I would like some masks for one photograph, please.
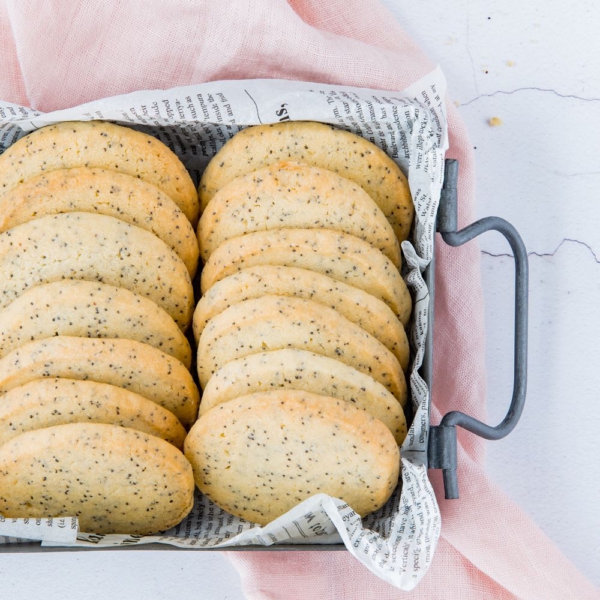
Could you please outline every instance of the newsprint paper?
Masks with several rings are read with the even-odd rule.
[[[75,546],[89,548],[135,545],[154,542],[188,548],[210,548],[253,545],[344,543],[349,552],[380,578],[406,591],[415,587],[430,565],[440,532],[440,513],[427,474],[426,455],[429,420],[429,391],[418,373],[423,357],[428,317],[428,292],[421,273],[432,258],[436,214],[443,177],[443,158],[448,142],[444,100],[445,78],[439,68],[403,92],[373,90],[312,83],[277,80],[221,81],[166,90],[142,91],[95,101],[75,108],[46,113],[0,101],[0,153],[29,131],[57,122],[73,120],[109,120],[135,128],[158,137],[180,157],[196,182],[211,157],[236,133],[249,125],[301,120],[325,122],[363,136],[387,152],[407,175],[416,210],[413,240],[401,244],[405,263],[403,274],[413,296],[415,309],[410,334],[414,354],[410,382],[414,418],[402,450],[402,482],[384,508],[362,520],[344,501],[321,494],[313,496],[265,527],[260,527],[226,513],[197,492],[195,507],[184,521],[172,529],[154,536],[102,535],[78,532],[76,519],[0,519],[0,541],[7,544],[40,539],[44,546]]]

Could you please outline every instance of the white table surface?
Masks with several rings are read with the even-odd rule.
[[[501,488],[523,508],[557,545],[591,580],[600,585],[600,470],[598,434],[600,427],[600,142],[600,9],[592,0],[576,2],[537,0],[505,0],[500,3],[436,0],[421,2],[384,0],[408,32],[419,42],[432,60],[443,66],[452,99],[456,100],[476,148],[479,214],[503,216],[519,228],[530,253],[530,353],[528,402],[519,428],[505,441],[489,443],[488,471]],[[0,598],[15,600],[41,598],[46,600],[146,598],[150,600],[189,597],[192,589],[203,599],[243,599],[238,576],[226,559],[218,553],[138,552],[106,552],[89,554],[3,555],[0,564]],[[498,235],[490,234],[481,243],[486,306],[490,417],[495,423],[503,417],[511,392],[512,344],[512,259],[502,255],[509,251]],[[492,116],[504,122],[496,128],[487,123]]]

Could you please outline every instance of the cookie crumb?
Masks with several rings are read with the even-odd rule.
[[[490,127],[497,127],[502,125],[503,123],[503,121],[498,117],[493,117],[488,120]]]

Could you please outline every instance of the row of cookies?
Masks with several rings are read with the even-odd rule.
[[[102,122],[68,122],[43,128],[22,138],[0,157],[0,514],[7,517],[79,516],[81,530],[96,533],[152,533],[175,525],[192,509],[194,483],[191,468],[181,451],[186,430],[196,419],[200,394],[189,370],[193,359],[186,334],[195,304],[191,280],[197,270],[199,251],[194,230],[199,210],[197,194],[187,171],[176,156],[157,139],[129,128]]]
[[[319,123],[287,123],[249,128],[234,136],[210,162],[200,184],[201,216],[197,230],[203,267],[201,278],[202,296],[194,313],[193,329],[198,348],[197,370],[203,393],[199,419],[186,439],[185,450],[200,490],[225,510],[254,522],[266,524],[312,494],[324,493],[344,499],[362,516],[383,506],[399,481],[399,447],[406,434],[407,387],[404,374],[409,364],[409,346],[404,327],[410,319],[411,298],[399,272],[402,263],[399,242],[407,238],[414,209],[404,175],[385,153],[363,138]]]

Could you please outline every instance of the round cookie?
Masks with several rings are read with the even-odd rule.
[[[153,301],[166,311],[184,331],[192,320],[194,301],[191,280],[183,262],[163,241],[147,231],[125,223],[113,217],[87,213],[73,212],[41,217],[0,234],[0,309],[7,306],[29,288],[46,283],[68,279],[96,281],[128,289]]]
[[[296,349],[284,349],[251,355],[227,363],[212,376],[203,392],[200,408],[200,416],[218,405],[244,395],[281,389],[304,391],[332,397],[346,401],[367,412],[384,423],[392,433],[397,443],[401,445],[407,433],[407,424],[402,408],[407,403],[407,391],[405,385],[400,402],[382,385],[369,376],[339,361],[314,353]]]
[[[83,168],[62,169],[38,175],[19,184],[0,197],[0,233],[44,215],[77,211],[108,215],[149,231],[164,241],[182,259],[193,279],[198,265],[199,251],[195,233],[189,221],[174,202],[163,192],[155,186],[135,177],[114,171],[81,167]]]
[[[201,288],[203,295],[218,281],[243,269],[260,265],[275,265],[301,268],[317,272],[365,291],[384,301],[399,318],[404,315],[411,301],[409,292],[398,270],[388,258],[367,242],[345,233],[330,230],[280,229],[279,230],[255,232],[226,241],[213,253],[203,269],[201,279]]]
[[[387,347],[401,362],[409,350],[406,332],[392,311],[385,303],[369,293],[316,272],[292,267],[264,265],[244,269],[217,282],[200,299],[195,310],[193,320],[193,330],[196,343],[208,321],[230,306],[242,301],[269,295],[292,296],[312,300],[333,308],[350,321],[356,324],[375,337]],[[407,322],[410,315],[410,302],[404,312]]]
[[[121,388],[98,382],[54,378],[34,380],[24,385],[12,389],[0,398],[0,445],[25,432],[68,423],[105,423],[133,429],[161,438],[181,449],[186,435],[186,431],[176,417],[169,411],[139,395]]]
[[[210,162],[203,174],[199,188],[201,211],[205,208],[217,191],[236,178],[283,160],[297,161],[335,172],[362,187],[373,199],[386,216],[400,242],[408,238],[414,214],[414,207],[406,178],[394,161],[382,150],[364,138],[329,125],[313,122],[288,122],[249,127],[238,133],[226,143]]]
[[[226,240],[252,232],[285,228],[296,228],[305,229],[320,228],[341,231],[362,239],[380,250],[398,267],[401,263],[400,249],[393,230],[381,210],[361,187],[347,179],[327,170],[292,162],[282,162],[253,172],[233,180],[218,191],[204,211],[198,226],[198,239],[203,260],[207,261],[211,253]]]
[[[190,373],[180,361],[148,345],[135,341],[123,339],[93,339],[63,336],[28,342],[0,360],[0,395],[36,379],[45,378],[63,378],[81,380],[89,380],[121,387],[144,397],[169,410],[187,427],[196,420],[199,402],[199,392]]]
[[[362,516],[379,509],[390,497],[398,482],[400,459],[398,447],[392,435],[385,425],[365,412],[342,400],[300,391],[280,390],[247,395],[219,405],[201,417],[191,430],[184,444],[185,454],[192,466],[196,483],[200,490],[221,508],[246,520],[264,525],[272,521],[312,495],[323,493],[342,499]]]
[[[121,338],[135,340],[152,346],[178,359],[189,369],[191,364],[191,349],[188,340],[171,317],[151,300],[135,294],[126,289],[96,282],[79,280],[66,280],[40,285],[29,289],[0,312],[0,358],[27,342],[59,335],[90,338]]]
[[[7,518],[37,518],[78,516],[80,530],[87,533],[108,534],[112,533],[145,535],[165,530],[181,522],[193,507],[194,485],[192,469],[182,453],[171,444],[161,439],[132,429],[105,424],[90,424],[77,423],[50,427],[21,434],[0,447],[0,514]]]
[[[197,365],[200,383],[204,389],[213,374],[230,361],[254,354],[286,348],[295,348],[334,358],[370,376],[383,385],[400,401],[404,386],[402,368],[395,356],[375,338],[359,327],[347,320],[334,310],[312,301],[296,298],[276,296],[265,296],[258,299],[244,301],[232,306],[210,321],[200,338]]]
[[[193,225],[197,223],[199,212],[198,196],[191,177],[177,156],[164,144],[154,137],[127,127],[101,121],[71,121],[48,126],[37,130],[25,136],[9,147],[0,157],[0,196],[18,184],[44,172],[79,167],[101,168],[120,172],[146,181],[160,189],[176,203]]]

